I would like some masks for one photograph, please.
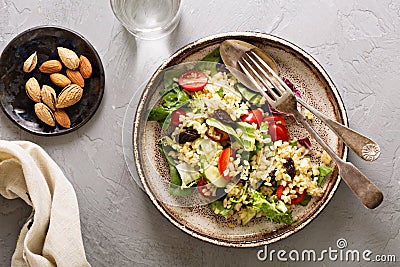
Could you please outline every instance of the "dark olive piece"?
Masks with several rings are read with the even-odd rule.
[[[176,142],[180,143],[178,144],[183,144],[187,142],[192,142],[199,138],[200,136],[200,135],[196,130],[192,129],[186,129],[185,131],[178,134],[175,138]]]
[[[291,158],[286,158],[286,162],[284,163],[283,164],[284,168],[285,168],[288,175],[293,179],[295,177],[296,173],[296,172],[293,159]]]

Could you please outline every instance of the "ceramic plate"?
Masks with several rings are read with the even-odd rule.
[[[61,135],[76,130],[87,122],[94,115],[102,100],[105,82],[103,66],[99,56],[93,46],[83,37],[77,33],[67,29],[56,27],[46,26],[42,26],[27,30],[14,38],[6,47],[1,54],[0,63],[0,104],[2,109],[9,118],[20,127],[28,132],[40,135]],[[34,112],[34,102],[27,97],[25,90],[25,83],[29,78],[34,77],[38,80],[41,86],[44,84],[51,86],[59,93],[62,88],[56,86],[51,82],[48,74],[41,73],[38,69],[42,62],[52,59],[58,59],[57,48],[60,46],[65,47],[75,51],[78,55],[83,55],[87,57],[92,65],[93,73],[90,78],[85,80],[84,92],[81,100],[73,106],[65,109],[71,120],[71,128],[66,129],[58,126],[54,127],[47,126],[38,119]],[[25,60],[36,51],[38,56],[38,64],[34,71],[27,73],[23,72],[22,67]],[[65,75],[65,66],[61,72]]]
[[[252,247],[267,244],[281,240],[305,227],[311,221],[322,211],[334,194],[340,181],[337,170],[323,183],[324,193],[321,198],[312,200],[306,207],[296,206],[293,212],[293,217],[298,220],[292,225],[277,224],[269,222],[264,218],[257,218],[245,226],[229,227],[229,220],[214,214],[207,206],[189,207],[182,207],[174,204],[173,197],[168,195],[163,186],[163,181],[169,181],[168,166],[157,148],[157,139],[160,135],[160,127],[153,122],[146,122],[147,111],[154,103],[154,97],[157,93],[157,87],[152,85],[157,82],[159,74],[167,68],[180,63],[200,60],[206,55],[219,46],[222,41],[229,39],[243,40],[257,46],[266,52],[277,62],[281,76],[289,78],[301,92],[304,99],[325,114],[343,124],[347,125],[347,116],[341,99],[335,86],[323,68],[307,53],[295,45],[278,37],[260,33],[244,32],[246,33],[228,33],[213,36],[199,40],[188,45],[179,50],[160,66],[148,83],[140,99],[133,127],[133,148],[136,167],[144,189],[158,210],[172,223],[185,232],[202,240],[219,245],[235,247]],[[314,119],[313,126],[340,157],[347,159],[347,149],[339,139],[324,125],[319,120]],[[295,123],[293,119],[288,119],[289,129],[292,137],[302,138],[309,136],[303,128]],[[321,147],[313,141],[314,150],[322,151]]]

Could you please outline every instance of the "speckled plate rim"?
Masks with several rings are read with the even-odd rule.
[[[228,32],[205,37],[193,42],[179,49],[160,66],[150,79],[148,85],[141,95],[133,125],[133,148],[134,158],[138,174],[147,195],[159,211],[174,225],[186,233],[201,240],[217,245],[229,247],[246,248],[256,247],[273,243],[286,238],[302,229],[318,216],[329,203],[336,191],[341,180],[339,174],[332,182],[330,193],[321,199],[311,213],[300,223],[283,231],[279,232],[271,238],[260,239],[251,241],[231,241],[213,238],[189,228],[177,220],[164,208],[162,204],[151,191],[146,181],[144,173],[140,163],[139,148],[139,133],[141,112],[144,110],[149,87],[157,76],[175,60],[190,54],[192,49],[203,44],[209,43],[214,44],[229,38],[233,39],[238,38],[254,38],[265,39],[279,44],[285,46],[299,54],[311,65],[316,68],[328,84],[338,106],[344,125],[348,126],[348,117],[341,97],[335,85],[327,73],[323,68],[312,56],[302,49],[294,44],[286,40],[276,36],[259,32]],[[348,154],[348,148],[343,145],[343,154],[342,158],[346,161]]]
[[[99,63],[99,71],[103,74],[101,78],[101,89],[99,92],[99,96],[92,113],[79,123],[70,128],[64,130],[59,132],[40,132],[34,131],[29,128],[25,127],[16,121],[6,110],[4,106],[1,103],[0,106],[4,114],[15,124],[20,128],[32,134],[40,136],[58,136],[66,134],[74,131],[78,129],[87,123],[94,115],[97,111],[101,103],[104,94],[105,82],[105,74],[103,65],[100,57],[93,45],[84,37],[80,34],[72,30],[65,27],[60,26],[46,25],[36,26],[28,29],[20,33],[16,36],[10,41],[8,43],[1,52],[0,59],[6,49],[9,49],[12,44],[22,36],[30,32],[35,31],[41,29],[55,29],[60,30],[67,31],[75,35],[86,43],[90,47]]]

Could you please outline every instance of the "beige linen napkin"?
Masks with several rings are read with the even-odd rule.
[[[41,147],[30,142],[20,141],[0,141],[0,194],[9,199],[21,198],[34,209],[31,217],[22,228],[17,242],[16,249],[12,258],[12,267],[28,266],[33,267],[62,266],[74,267],[90,266],[86,259],[81,234],[78,205],[74,189],[59,167]]]

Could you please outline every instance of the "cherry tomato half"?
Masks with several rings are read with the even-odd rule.
[[[281,200],[281,197],[285,188],[285,187],[281,185],[277,188],[276,193],[276,195],[279,200]]]
[[[281,124],[270,124],[269,127],[269,134],[270,134],[272,139],[274,142],[278,140],[280,140],[284,142],[286,141],[287,143],[289,140],[289,133],[285,126]]]
[[[203,197],[210,198],[213,196],[211,195],[206,195],[204,191],[205,188],[208,183],[207,179],[206,178],[202,178],[197,184],[197,189],[198,191]]]
[[[186,116],[186,112],[185,111],[181,109],[178,109],[174,111],[171,114],[171,120],[170,125],[173,126],[177,126],[181,123],[179,119],[181,115]]]
[[[228,168],[229,162],[230,164],[231,148],[229,147],[223,150],[220,156],[218,163],[218,168],[221,175],[225,180],[230,180],[231,178],[230,176],[226,175],[224,175],[224,173]]]
[[[225,132],[217,128],[215,128],[213,129],[213,133],[211,133],[210,128],[206,131],[205,135],[213,141],[216,142],[221,142],[225,141],[229,139],[229,135]]]
[[[307,194],[306,193],[306,192],[301,193],[303,194],[297,194],[297,198],[291,199],[291,204],[295,205],[296,204],[301,203],[299,202],[303,201]]]
[[[285,119],[281,117],[276,115],[270,115],[272,116],[268,116],[263,119],[263,122],[268,122],[270,124],[274,123],[279,124],[281,124],[286,127],[286,124],[287,126]]]
[[[297,198],[291,199],[291,204],[294,205],[300,203],[303,199],[304,201],[305,196],[307,195],[306,192],[304,192],[301,194],[297,193]],[[282,195],[284,190],[286,187],[285,187],[281,185],[281,187],[280,185],[276,191],[276,195],[279,200],[281,200]]]
[[[208,81],[208,78],[206,74],[200,71],[196,70],[190,70],[180,75],[178,79],[178,84],[184,89],[190,91],[199,91],[203,89],[206,85]]]
[[[263,116],[263,112],[258,109],[254,109],[256,110],[249,110],[248,113],[249,114],[245,114],[240,117],[241,121],[246,122],[251,124],[253,123],[257,124],[257,128],[259,128],[261,121],[262,123]]]

